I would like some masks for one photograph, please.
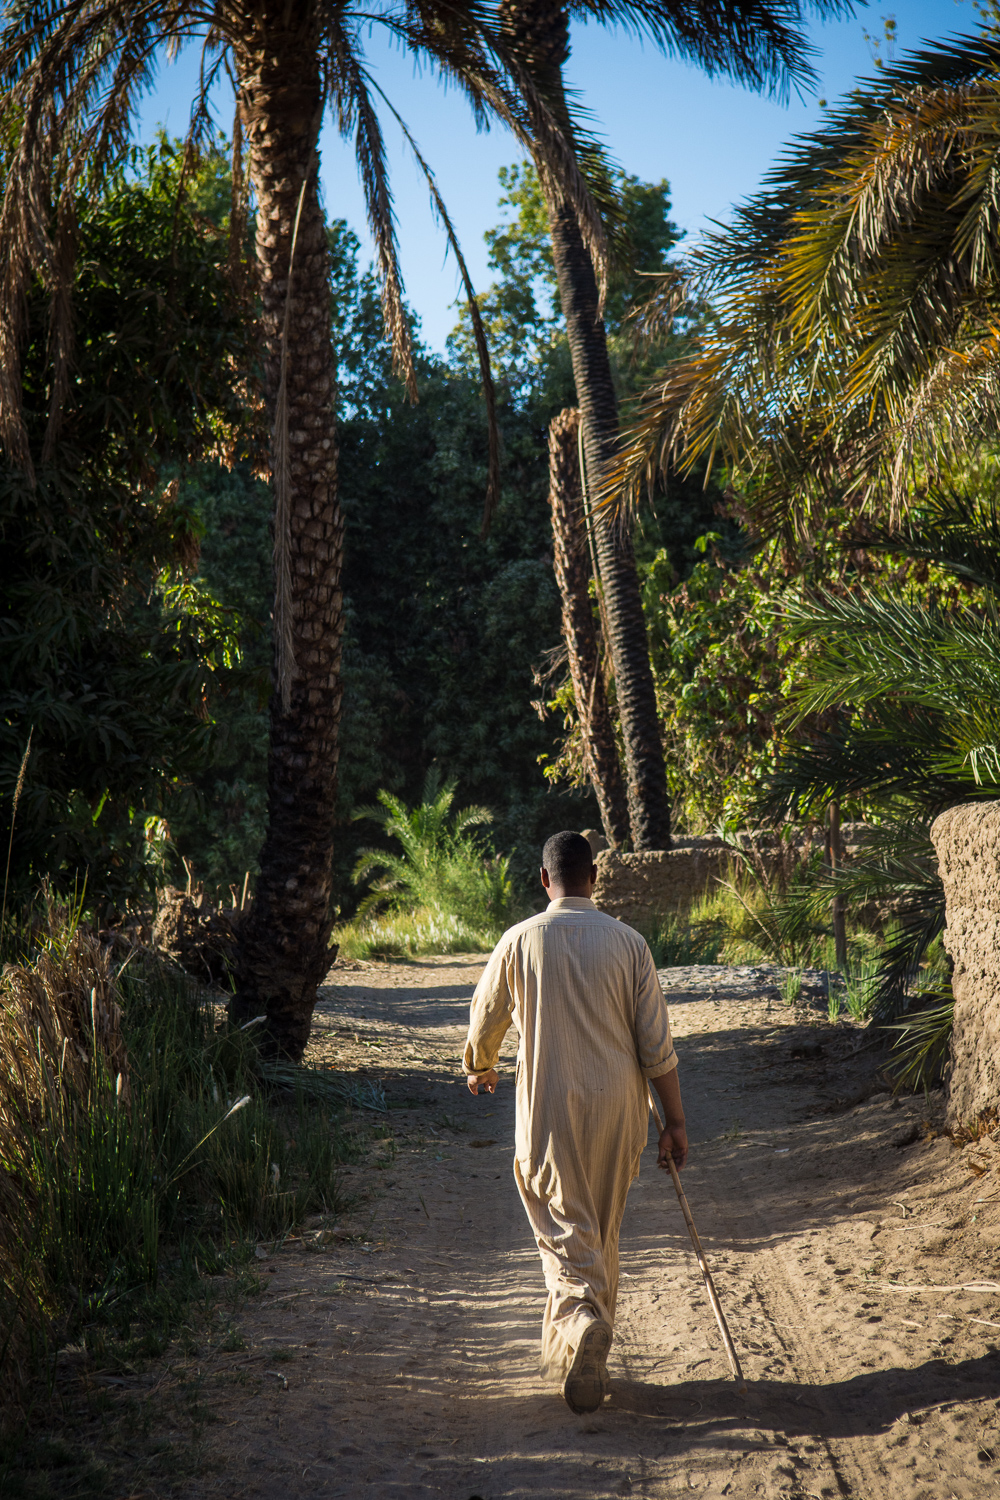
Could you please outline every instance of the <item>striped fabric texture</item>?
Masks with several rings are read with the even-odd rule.
[[[636,1176],[648,1126],[647,1081],[677,1067],[666,1004],[645,939],[583,898],[562,897],[551,902],[546,911],[508,930],[497,945],[473,997],[465,1056],[466,1072],[483,1075],[497,1064],[503,1038],[512,1023],[517,1031],[515,1178],[541,1254],[549,1297],[543,1328],[542,1371],[558,1379],[566,1372],[586,1320],[598,1315],[613,1325],[618,1280],[617,1239],[628,1188]]]

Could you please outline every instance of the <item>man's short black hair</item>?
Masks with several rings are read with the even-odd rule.
[[[566,830],[554,834],[547,839],[542,852],[542,863],[552,880],[559,884],[585,884],[589,878],[594,859],[591,847],[587,839],[577,832]]]

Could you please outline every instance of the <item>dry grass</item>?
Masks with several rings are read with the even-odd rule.
[[[956,1147],[961,1147],[995,1135],[1000,1127],[1000,1110],[995,1106],[987,1109],[971,1121],[962,1121],[945,1133]]]
[[[259,1239],[277,1240],[310,1213],[336,1212],[343,1202],[338,1165],[363,1150],[351,1109],[379,1101],[349,1098],[302,1068],[273,1079],[264,1076],[252,1032],[220,1026],[210,997],[147,950],[133,950],[124,963],[76,920],[76,913],[50,907],[44,919],[21,937],[31,959],[6,966],[0,979],[0,1412],[7,1427],[52,1369],[52,1356],[70,1339],[102,1361],[112,1346],[124,1348],[155,1328],[155,1343],[184,1321],[203,1268],[241,1274]]]
[[[16,1390],[23,1389],[48,1317],[57,1309],[58,1297],[50,1281],[45,1257],[37,1253],[44,1187],[38,1180],[38,1141],[47,1137],[58,1152],[74,1154],[75,1124],[81,1111],[98,1109],[112,1100],[116,1109],[129,1107],[128,1065],[121,1030],[121,1009],[115,998],[110,957],[94,937],[77,926],[64,944],[45,947],[32,966],[5,965],[0,983],[0,1381],[0,1399],[6,1407]],[[94,1096],[98,1091],[111,1096],[103,1101]]]

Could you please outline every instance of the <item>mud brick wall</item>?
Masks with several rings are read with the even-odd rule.
[[[705,893],[728,868],[730,854],[717,839],[677,839],[672,850],[625,854],[612,850],[603,850],[596,857],[598,876],[593,899],[601,909],[630,925],[649,930],[660,916],[685,910]]]
[[[672,850],[641,853],[626,853],[605,849],[596,855],[598,878],[593,900],[603,910],[629,924],[648,931],[664,916],[683,912],[730,873],[731,853],[718,839],[711,837],[676,837]],[[864,842],[865,825],[849,823],[842,826],[843,853],[848,859],[857,854]],[[822,844],[825,838],[821,832],[798,847],[803,857],[809,848]],[[758,844],[766,842],[766,836],[757,840]]]
[[[951,1121],[970,1120],[1000,1101],[1000,801],[961,805],[944,812],[932,823],[931,833],[945,890],[947,922],[943,943],[954,962],[955,1021],[949,1090],[949,1114]]]

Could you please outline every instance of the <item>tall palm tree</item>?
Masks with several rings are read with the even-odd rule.
[[[583,505],[579,458],[579,411],[568,407],[551,421],[549,432],[549,493],[554,549],[554,570],[562,604],[562,629],[579,723],[584,767],[597,799],[605,836],[613,849],[621,846],[629,836],[628,812],[612,718],[606,695],[600,649],[590,594],[592,566],[588,553],[587,521]]]
[[[395,231],[380,128],[359,42],[366,19],[322,0],[144,0],[56,0],[38,5],[8,4],[0,16],[0,130],[9,147],[0,217],[0,438],[11,460],[30,475],[33,467],[19,401],[23,290],[35,275],[49,288],[53,306],[51,412],[43,463],[57,441],[60,415],[71,394],[73,220],[78,196],[94,188],[127,147],[135,108],[162,57],[194,38],[202,44],[202,81],[192,114],[191,145],[208,125],[207,94],[220,69],[228,69],[235,86],[233,242],[241,243],[239,224],[251,186],[256,202],[256,260],[264,391],[270,426],[270,459],[275,491],[275,656],[269,763],[269,818],[252,915],[244,933],[233,1013],[237,1018],[266,1009],[272,1044],[295,1057],[307,1042],[316,989],[329,963],[332,847],[340,688],[342,514],[338,500],[328,250],[318,190],[318,138],[324,112],[331,109],[342,133],[353,136],[382,278],[384,314],[398,370],[415,394],[413,365],[396,261]],[[463,85],[480,114],[489,107],[523,133],[524,121],[484,48],[475,0],[399,0],[378,17],[398,36]],[[451,234],[472,307],[482,357],[486,348],[467,272]],[[429,178],[434,203],[451,235],[444,207]],[[491,495],[498,487],[494,441]]]
[[[574,127],[563,76],[570,49],[570,18],[593,18],[647,35],[666,51],[694,60],[711,73],[726,73],[753,87],[784,91],[791,81],[807,82],[813,78],[802,33],[803,0],[569,0],[499,0],[500,43],[506,61],[522,86],[534,127],[532,153],[546,201],[554,261],[584,433],[588,481],[595,494],[617,457],[619,442],[618,404],[607,346],[593,244],[587,244],[586,225],[560,190],[551,142],[574,141],[583,161],[591,154]],[[628,802],[633,845],[639,851],[670,847],[670,814],[656,702],[631,536],[624,518],[606,513],[596,529],[596,548],[625,749]],[[854,0],[815,0],[811,8],[823,15],[852,14]]]
[[[689,353],[647,391],[615,481],[634,493],[667,451],[679,452],[687,465],[719,455],[727,461],[765,531],[808,526],[811,514],[834,502],[899,514],[916,461],[932,473],[1000,426],[1000,392],[996,377],[1000,307],[1000,186],[996,171],[996,138],[1000,123],[1000,44],[994,37],[964,37],[902,60],[853,92],[819,131],[795,141],[770,175],[765,191],[740,208],[732,226],[709,239],[694,265],[720,316]]]

